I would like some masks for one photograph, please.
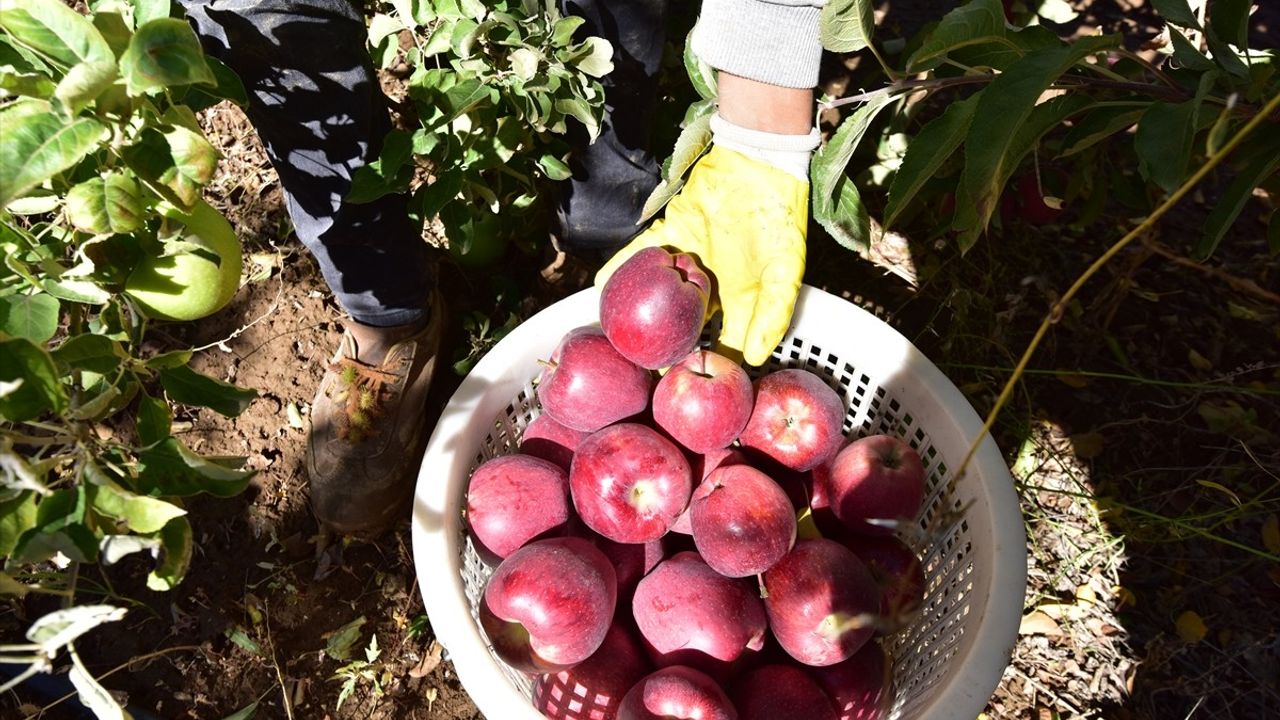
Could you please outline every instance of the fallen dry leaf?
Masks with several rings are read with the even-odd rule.
[[[1208,629],[1202,618],[1196,612],[1188,610],[1179,615],[1175,623],[1178,636],[1186,643],[1196,643],[1200,641],[1206,636]]]
[[[1100,455],[1106,444],[1104,436],[1099,433],[1092,432],[1070,435],[1070,441],[1073,449],[1077,457],[1085,460],[1092,459]]]
[[[1262,530],[1263,543],[1268,552],[1276,555],[1280,555],[1280,518],[1275,514],[1271,514],[1264,522]]]
[[[1051,637],[1061,636],[1063,633],[1057,622],[1051,617],[1039,609],[1022,618],[1019,630],[1019,635],[1043,635]]]
[[[408,672],[411,678],[421,678],[427,676],[440,664],[442,655],[443,649],[439,642],[433,640],[427,652],[420,663]]]

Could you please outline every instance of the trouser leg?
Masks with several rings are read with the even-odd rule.
[[[376,158],[391,120],[367,51],[364,19],[351,0],[180,0],[207,51],[232,68],[243,80],[251,102],[246,114],[260,136],[281,181],[288,210],[300,239],[311,250],[338,302],[359,323],[382,327],[422,322],[436,280],[427,247],[407,212],[407,197],[400,193],[367,204],[345,202],[354,171]]]
[[[589,145],[584,132],[571,137],[573,178],[561,184],[555,231],[558,243],[565,249],[609,252],[618,248],[641,229],[635,226],[645,201],[660,179],[658,165],[650,151],[650,127],[657,99],[657,76],[663,53],[668,0],[561,0],[565,12],[587,19],[579,33],[604,37],[613,44],[614,71],[604,79],[607,114],[598,140]]]

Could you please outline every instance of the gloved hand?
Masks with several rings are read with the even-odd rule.
[[[734,126],[717,116],[712,121],[714,147],[693,167],[685,187],[667,205],[664,216],[616,254],[596,275],[596,286],[602,286],[615,269],[643,247],[659,246],[692,254],[713,277],[714,289],[708,313],[723,312],[720,351],[757,366],[765,362],[788,329],[804,271],[809,199],[808,167],[810,154],[819,141],[816,131],[808,135],[777,135]]]

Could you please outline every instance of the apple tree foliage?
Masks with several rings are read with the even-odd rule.
[[[543,208],[542,181],[569,178],[567,135],[573,126],[593,140],[598,135],[604,112],[604,93],[598,79],[612,70],[612,48],[608,41],[581,33],[583,18],[562,16],[555,0],[396,0],[378,3],[369,23],[369,41],[375,63],[407,75],[407,111],[417,116],[416,128],[391,131],[378,160],[356,174],[351,198],[368,201],[390,192],[412,192],[412,212],[423,222],[439,214],[454,256],[464,260],[502,250],[508,240],[528,235],[529,218]],[[435,176],[430,183],[415,182],[420,165]]]
[[[187,349],[160,353],[145,344],[148,322],[123,292],[124,282],[141,257],[191,251],[178,229],[157,210],[163,204],[190,210],[213,175],[219,156],[197,124],[194,112],[224,98],[244,103],[244,90],[234,73],[204,55],[187,22],[170,16],[170,0],[91,0],[84,15],[58,0],[6,0],[0,7],[0,310],[0,560],[0,595],[56,594],[67,598],[64,609],[32,624],[25,644],[0,647],[0,658],[28,662],[31,672],[44,671],[64,648],[73,660],[72,678],[85,701],[103,716],[119,715],[110,698],[83,669],[74,653],[73,639],[98,624],[118,619],[125,611],[101,605],[77,605],[76,583],[82,564],[112,564],[132,553],[147,553],[155,560],[146,585],[166,591],[182,580],[192,557],[193,535],[182,499],[202,492],[224,498],[243,491],[251,474],[235,459],[201,456],[173,435],[173,406],[204,406],[229,417],[241,413],[256,395],[190,369]]]
[[[828,51],[865,51],[880,65],[867,82],[864,61],[854,76],[867,89],[842,99],[823,98],[818,108],[852,108],[811,161],[812,215],[837,242],[854,251],[866,251],[874,228],[910,227],[927,235],[952,237],[961,253],[970,249],[1000,219],[999,207],[1013,181],[1029,175],[1034,193],[1052,206],[1069,205],[1082,226],[1099,218],[1109,198],[1140,215],[1180,184],[1280,90],[1280,51],[1248,48],[1251,0],[1155,0],[1152,5],[1166,24],[1154,62],[1125,48],[1121,35],[1086,34],[1072,39],[1060,37],[1040,21],[1066,22],[1075,14],[1064,0],[1028,3],[971,0],[924,27],[915,37],[892,39],[877,47],[871,0],[832,0],[821,13],[821,40]],[[1258,186],[1275,191],[1280,158],[1280,134],[1273,129],[1254,133],[1246,152],[1236,153],[1219,199],[1205,221],[1191,255],[1203,260],[1211,255]],[[702,99],[690,106],[682,134],[664,168],[664,182],[649,200],[645,217],[653,216],[678,189],[685,174],[711,143],[707,120],[715,100],[715,74],[686,51],[685,68]],[[1280,253],[1280,213],[1273,213],[1267,230],[1272,254]]]

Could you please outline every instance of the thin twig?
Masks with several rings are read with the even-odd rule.
[[[1177,265],[1194,269],[1227,283],[1234,289],[1259,299],[1280,306],[1280,295],[1261,287],[1251,279],[1237,277],[1218,268],[1202,264],[1191,259],[1178,254],[1170,248],[1153,239],[1144,239],[1142,244],[1156,254],[1169,260]]]
[[[1138,63],[1171,88],[1178,88],[1177,83],[1157,66],[1136,53],[1123,47],[1116,48],[1117,53]]]
[[[1057,322],[1080,289],[1116,255],[1134,240],[1148,232],[1161,218],[1243,142],[1248,135],[1280,108],[1280,94],[1277,94],[1226,143],[1206,160],[1204,164],[1142,222],[1114,244],[1083,272],[1054,305],[1038,328],[989,413],[983,426],[972,442],[957,470],[956,477],[963,475],[982,441],[992,428],[1000,412],[1008,401],[1031,359],[1051,326]]]
[[[133,658],[97,677],[100,682],[121,671],[130,667],[135,663],[145,661],[175,652],[201,650],[199,645],[183,645],[164,649]],[[27,716],[23,720],[34,720],[58,705],[76,696],[77,692],[73,691],[61,697],[40,709],[35,713]]]

